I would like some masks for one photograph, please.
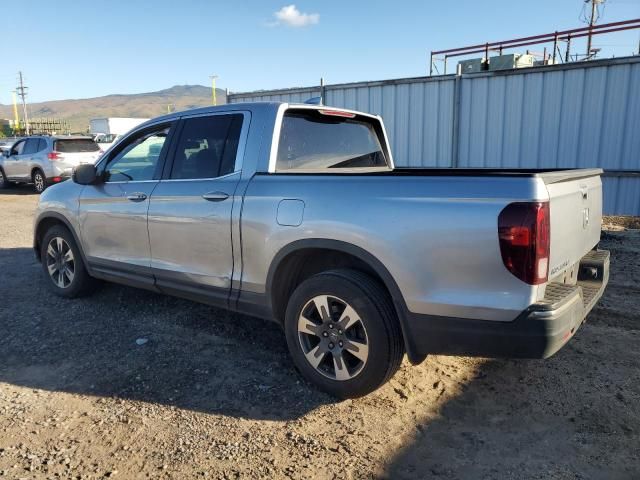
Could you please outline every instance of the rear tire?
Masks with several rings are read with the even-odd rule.
[[[34,186],[35,192],[39,194],[43,193],[46,188],[46,178],[43,172],[39,169],[35,169],[32,174],[32,179]]]
[[[74,298],[88,295],[94,292],[99,282],[88,274],[79,249],[72,235],[67,228],[60,225],[55,225],[46,232],[41,241],[41,262],[46,279],[47,286],[54,294],[67,298]]]
[[[6,177],[2,168],[0,168],[0,190],[8,188],[10,184]]]
[[[317,274],[301,283],[295,290],[288,303],[285,319],[285,332],[288,346],[295,365],[304,377],[321,390],[339,398],[355,398],[371,393],[385,383],[396,373],[403,359],[404,349],[399,323],[388,293],[370,276],[354,270],[340,269]]]

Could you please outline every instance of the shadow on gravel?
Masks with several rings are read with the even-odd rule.
[[[593,479],[640,478],[640,463],[637,458],[638,432],[640,424],[633,398],[638,394],[637,373],[630,389],[624,373],[611,362],[595,371],[580,371],[585,361],[584,342],[577,342],[579,347],[568,346],[555,357],[545,361],[488,360],[459,396],[445,404],[436,419],[418,426],[414,441],[397,453],[387,470],[385,478],[400,479],[444,478],[451,479],[484,478],[515,478],[526,479],[549,478],[588,478]],[[634,363],[627,368],[626,374],[636,368]],[[602,451],[609,452],[604,459]]]
[[[90,298],[66,300],[49,293],[40,267],[29,248],[0,249],[0,290],[2,294],[0,309],[0,381],[27,387],[96,396],[116,397],[170,405],[180,408],[254,419],[288,420],[298,418],[321,404],[330,403],[332,399],[307,386],[293,368],[289,359],[283,332],[275,324],[190,302],[136,289],[106,284]]]
[[[0,190],[0,196],[9,195],[38,195],[34,190],[32,185],[19,184],[21,185],[10,185]]]

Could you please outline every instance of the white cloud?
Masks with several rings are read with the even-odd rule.
[[[274,13],[276,21],[270,25],[284,25],[297,28],[311,25],[318,24],[320,17],[318,13],[301,13],[294,4],[280,8],[280,10]]]

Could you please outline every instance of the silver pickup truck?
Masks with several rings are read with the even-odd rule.
[[[368,394],[389,379],[399,367],[405,352],[412,363],[419,363],[429,354],[543,358],[556,353],[576,332],[608,283],[609,252],[596,249],[600,238],[602,194],[599,170],[395,169],[381,117],[318,105],[252,102],[174,113],[145,122],[113,145],[97,163],[77,166],[71,180],[44,191],[36,213],[34,247],[49,286],[60,296],[75,297],[92,292],[99,279],[145,288],[272,320],[282,325],[294,364],[306,378],[321,389],[341,398]]]

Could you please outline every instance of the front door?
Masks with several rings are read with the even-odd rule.
[[[168,138],[172,129],[172,124],[161,124],[135,133],[128,139],[124,141],[98,165],[98,171],[101,181],[94,185],[88,185],[83,189],[80,199],[80,228],[86,255],[91,268],[104,275],[118,276],[136,283],[153,284],[153,278],[150,271],[150,250],[147,226],[147,216],[150,198],[158,183],[168,148]]]
[[[238,147],[241,138],[247,132],[243,128],[246,113],[225,113],[187,118],[183,120],[163,178],[151,195],[148,219],[149,236],[151,247],[151,265],[157,287],[165,291],[224,306],[229,295],[233,270],[233,257],[231,231],[231,216],[240,175],[239,158],[241,154]]]
[[[3,165],[4,171],[7,178],[13,180],[26,180],[23,173],[20,173],[25,169],[21,169],[21,164],[23,156],[23,153],[27,140],[20,140],[12,146],[9,156],[4,160]]]

